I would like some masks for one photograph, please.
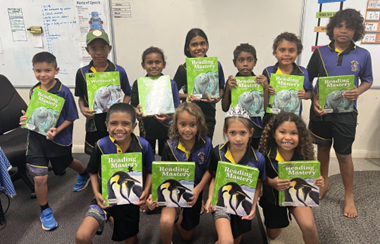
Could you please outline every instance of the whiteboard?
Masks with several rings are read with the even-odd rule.
[[[75,86],[75,76],[78,68],[87,64],[91,59],[84,48],[86,36],[90,28],[89,21],[91,17],[91,12],[98,12],[100,17],[103,22],[103,29],[107,32],[112,43],[112,21],[109,1],[105,0],[82,1],[68,0],[19,0],[15,1],[1,1],[0,14],[0,73],[4,74],[12,83],[16,87],[32,87],[37,81],[32,70],[32,59],[35,54],[42,51],[48,51],[56,56],[58,65],[60,69],[59,73],[56,77],[60,79],[63,84],[70,87]],[[41,26],[43,30],[43,34],[31,34],[27,29],[32,26]],[[112,52],[109,57],[112,61],[114,56]]]
[[[312,54],[312,46],[319,45],[326,45],[330,43],[329,37],[327,36],[325,32],[320,32],[317,40],[317,34],[314,30],[314,27],[318,25],[318,19],[316,18],[316,14],[320,9],[320,4],[318,4],[318,0],[307,0],[305,2],[303,16],[301,23],[302,27],[302,41],[304,48],[302,53],[299,57],[298,61],[300,65],[306,67],[309,61]],[[365,17],[368,0],[347,0],[341,3],[339,2],[328,3],[322,4],[322,12],[335,12],[339,11],[342,3],[342,9],[351,8],[358,10]],[[362,44],[361,41],[354,43],[359,46],[368,50],[371,54],[373,75],[374,80],[373,84],[371,88],[380,88],[380,80],[377,79],[380,78],[380,70],[376,69],[376,65],[380,63],[380,44]],[[329,18],[321,18],[319,26],[327,26]]]

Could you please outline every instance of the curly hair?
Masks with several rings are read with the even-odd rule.
[[[236,47],[233,53],[234,57],[233,62],[235,63],[237,59],[241,52],[246,52],[252,54],[256,62],[257,62],[257,60],[256,49],[251,45],[247,43],[243,43]]]
[[[259,150],[263,155],[268,155],[269,151],[276,143],[274,136],[274,134],[277,129],[282,123],[287,121],[294,122],[296,126],[298,132],[299,142],[296,150],[300,156],[301,155],[304,160],[313,160],[315,154],[313,145],[312,138],[304,122],[301,117],[293,113],[285,112],[281,112],[272,119],[265,127],[260,141]]]
[[[330,40],[333,41],[334,39],[334,29],[335,27],[343,22],[345,22],[347,28],[354,29],[355,33],[352,40],[355,42],[362,39],[364,36],[365,30],[364,23],[364,19],[360,12],[354,9],[346,9],[344,10],[339,11],[332,17],[331,17],[327,26],[327,30],[326,34],[328,35]]]
[[[199,106],[193,103],[189,103],[185,102],[179,105],[176,109],[172,120],[170,124],[168,135],[169,139],[181,138],[180,137],[180,135],[178,131],[177,123],[180,112],[181,113],[185,111],[196,117],[197,123],[197,136],[203,136],[207,135],[207,128],[203,113],[202,112]]]
[[[278,47],[280,43],[284,40],[295,43],[297,48],[297,55],[301,54],[303,49],[303,46],[301,41],[295,34],[287,32],[284,32],[277,36],[274,41],[273,44],[272,49],[273,47],[273,55],[275,54]]]

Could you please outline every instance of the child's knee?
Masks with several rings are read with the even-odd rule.
[[[162,227],[169,228],[173,228],[175,220],[172,216],[168,215],[161,215],[160,222],[160,226]]]
[[[45,175],[41,176],[34,176],[33,181],[34,179],[35,185],[39,185],[38,186],[47,184],[48,175]]]
[[[218,239],[218,244],[234,244],[234,240],[233,237],[222,237]]]
[[[303,223],[303,225],[301,229],[303,233],[303,235],[309,237],[313,237],[317,235],[318,235],[317,228],[314,221],[310,221]]]
[[[351,162],[352,161],[351,156],[351,154],[345,155],[340,154],[336,153],[337,158],[339,163],[341,163],[346,164]]]
[[[279,228],[273,229],[267,228],[267,234],[269,238],[273,240],[277,238],[280,234],[282,230],[283,229]]]
[[[77,244],[91,243],[92,241],[92,236],[90,232],[84,229],[82,229],[80,228],[77,232],[75,236],[75,240]]]
[[[331,145],[318,145],[318,152],[323,153],[327,153],[329,154],[331,149]]]

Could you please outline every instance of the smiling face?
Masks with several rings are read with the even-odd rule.
[[[345,21],[343,21],[343,22],[335,26],[333,30],[334,39],[336,44],[341,45],[349,45],[349,44],[353,38],[355,33],[355,30],[347,26]]]
[[[180,136],[183,142],[195,142],[195,140],[197,133],[198,129],[197,120],[196,116],[193,115],[186,111],[182,112],[178,114],[177,124],[177,128]]]
[[[188,47],[187,48],[187,52],[188,50],[191,56],[192,57],[203,57],[205,56],[207,52],[209,47],[207,41],[202,37],[198,35],[191,39],[191,40]]]
[[[36,78],[41,84],[41,88],[45,90],[49,89],[53,87],[55,83],[55,75],[57,75],[59,71],[59,68],[55,68],[55,66],[46,62],[45,62],[34,63],[33,68],[34,74]]]
[[[280,68],[283,67],[285,67],[294,63],[298,55],[297,52],[297,47],[296,43],[287,41],[288,40],[282,40],[279,44],[276,50],[274,55],[277,59],[279,63]]]
[[[253,134],[253,129],[249,130],[242,122],[237,119],[228,124],[228,128],[224,132],[230,143],[230,150],[234,152],[247,150],[246,149],[250,138]]]
[[[137,123],[132,123],[132,119],[130,114],[123,112],[116,111],[109,115],[109,120],[108,124],[106,121],[107,131],[111,137],[115,139],[118,143],[129,142],[127,141],[131,139],[131,134],[134,130]]]
[[[91,41],[86,48],[86,50],[92,58],[93,61],[95,65],[98,64],[103,64],[106,62],[107,62],[108,55],[111,51],[112,50],[112,46],[108,45],[104,40],[100,39],[96,39],[92,41]]]
[[[251,53],[242,51],[238,56],[234,63],[235,67],[238,69],[240,75],[243,76],[251,76],[251,73],[256,64],[256,61],[254,57]]]
[[[281,154],[281,151],[293,152],[298,145],[299,144],[299,140],[298,131],[295,123],[290,121],[286,121],[279,125],[274,134],[274,137],[277,145],[280,152]]]
[[[162,72],[166,65],[166,63],[163,59],[161,55],[161,54],[153,52],[145,56],[145,59],[143,63],[142,62],[142,66],[147,72],[148,76],[159,76]]]

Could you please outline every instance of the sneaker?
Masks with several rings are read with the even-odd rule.
[[[58,225],[58,224],[54,218],[53,213],[51,209],[52,208],[47,208],[41,213],[40,218],[40,219],[42,223],[42,229],[47,231],[50,230],[55,229]]]
[[[85,176],[78,175],[77,177],[77,181],[75,186],[73,187],[73,191],[76,192],[80,191],[84,189],[88,186],[90,179],[89,175]]]

